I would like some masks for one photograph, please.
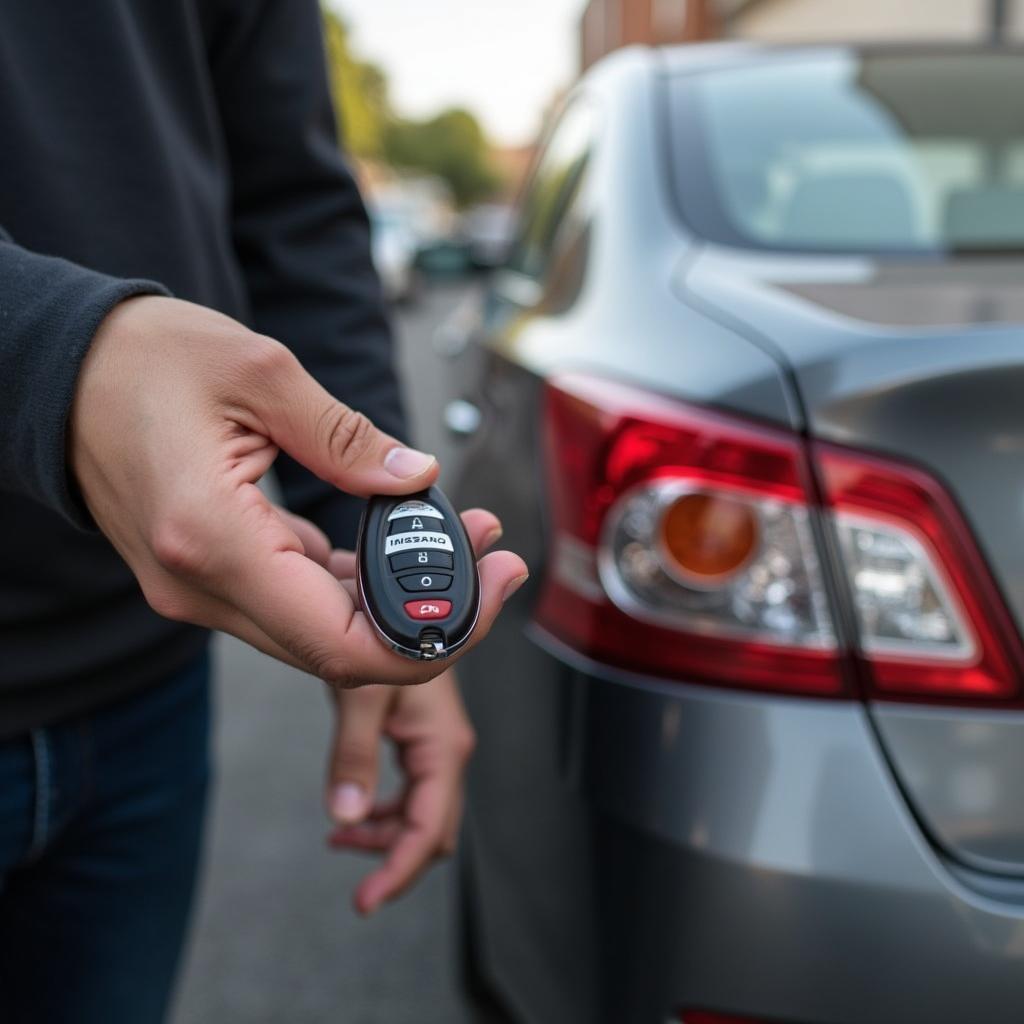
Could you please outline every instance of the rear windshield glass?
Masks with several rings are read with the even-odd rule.
[[[865,54],[831,52],[788,55],[754,64],[674,77],[669,84],[675,175],[685,216],[699,233],[722,243],[761,248],[850,253],[1024,250],[1024,58],[1009,53]]]

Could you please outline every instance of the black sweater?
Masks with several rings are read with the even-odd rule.
[[[330,392],[367,413],[382,428],[401,437],[404,427],[378,284],[370,264],[366,212],[336,145],[316,0],[0,0],[0,626],[0,737],[41,725],[158,682],[199,652],[204,632],[162,620],[148,609],[129,570],[88,520],[68,473],[65,433],[78,370],[98,323],[116,302],[133,293],[165,292],[221,310],[286,343]],[[356,504],[282,458],[276,468],[287,503],[320,524],[337,544],[351,544],[358,513]]]

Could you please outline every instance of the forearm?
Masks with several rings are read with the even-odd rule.
[[[82,360],[101,321],[116,304],[131,295],[165,293],[161,286],[151,281],[120,279],[101,274],[59,258],[38,255],[16,245],[0,229],[0,427],[5,441],[0,448],[0,479],[3,490],[31,497],[84,527],[90,521],[69,479],[66,446],[68,417]]]

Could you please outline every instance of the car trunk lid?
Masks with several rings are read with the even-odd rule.
[[[1024,626],[1024,413],[1024,263],[1013,260],[894,265],[859,259],[800,259],[743,256],[711,249],[689,264],[680,281],[689,301],[708,305],[775,355],[791,374],[811,436],[920,465],[942,482],[966,518],[1020,632]],[[896,776],[926,830],[954,856],[981,869],[1024,875],[1024,711],[874,703],[871,712]]]

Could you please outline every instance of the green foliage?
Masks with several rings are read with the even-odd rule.
[[[384,161],[398,168],[439,177],[447,183],[457,204],[464,206],[491,195],[500,183],[489,163],[490,147],[479,122],[467,111],[453,108],[423,122],[399,119],[391,109],[386,75],[381,68],[358,58],[351,49],[349,31],[343,20],[325,5],[322,9],[327,60],[340,135],[348,152],[359,158]]]
[[[489,146],[480,124],[472,114],[465,110],[451,109],[423,122],[394,119],[387,125],[384,135],[384,152],[386,159],[397,167],[412,169],[444,179],[451,189],[456,202],[462,207],[485,198],[493,193],[499,181],[489,163]]]
[[[386,76],[382,69],[371,63],[360,60],[351,51],[348,28],[336,13],[324,8],[323,13],[325,44],[330,81],[340,136],[343,140],[346,151],[360,158],[374,159],[382,157],[384,128],[390,116]]]

